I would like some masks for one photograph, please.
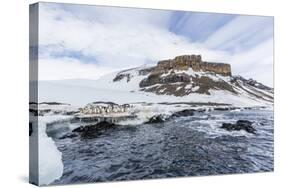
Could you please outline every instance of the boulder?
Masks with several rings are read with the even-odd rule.
[[[194,115],[194,111],[197,111],[193,109],[184,109],[184,110],[176,112],[174,112],[171,116],[166,114],[162,114],[153,116],[146,122],[145,123],[145,124],[162,123],[167,121],[171,119],[172,118],[181,117],[192,116]]]
[[[72,132],[82,132],[84,128],[84,126],[80,126],[80,127],[73,129]]]
[[[252,126],[253,122],[246,120],[238,120],[237,122],[233,124],[231,123],[223,123],[221,127],[223,129],[230,131],[238,131],[243,130],[249,133],[255,134],[256,133],[256,129]]]
[[[232,110],[241,109],[237,107],[217,107],[215,108],[214,109],[214,110],[219,111],[225,111]]]
[[[76,132],[79,133],[82,138],[94,138],[100,135],[104,132],[108,130],[116,128],[118,125],[113,123],[105,122],[107,121],[103,121],[93,125],[81,126],[73,130],[72,132]]]
[[[171,116],[176,117],[180,117],[185,116],[183,117],[189,116],[193,116],[194,115],[194,111],[196,110],[193,109],[184,109],[184,110],[173,113],[173,115]]]
[[[162,114],[158,115],[156,115],[152,117],[146,122],[144,123],[147,124],[162,123],[170,119],[170,116]]]

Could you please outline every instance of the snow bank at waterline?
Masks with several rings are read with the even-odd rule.
[[[39,102],[47,102],[45,101],[54,102],[63,102],[82,107],[91,102],[98,101],[110,102],[114,102],[120,104],[128,103],[145,102],[150,102],[154,103],[163,102],[195,102],[206,103],[210,102],[217,103],[224,103],[239,107],[260,106],[272,106],[272,103],[253,98],[246,95],[234,95],[228,92],[216,90],[211,91],[211,95],[207,95],[194,93],[187,96],[182,97],[178,97],[169,95],[157,95],[153,93],[144,92],[132,90],[129,89],[125,90],[126,87],[120,87],[120,90],[109,85],[105,88],[98,87],[94,87],[95,85],[88,86],[82,84],[78,85],[74,84],[72,85],[66,81],[45,81],[41,81],[39,84]]]
[[[34,122],[33,127],[33,132],[29,139],[33,139],[33,141],[37,141],[36,139],[38,138],[38,145],[40,146],[38,149],[38,159],[39,163],[38,170],[39,181],[38,184],[41,185],[47,185],[58,179],[62,176],[63,172],[62,154],[60,152],[57,148],[54,141],[53,142],[52,138],[48,137],[46,133],[46,127],[48,123],[50,123],[67,120],[71,118],[70,116],[59,115],[55,115],[53,116],[48,116],[38,117],[38,127],[34,126],[36,125]],[[36,170],[32,172],[34,172],[37,170],[35,169],[32,170]]]

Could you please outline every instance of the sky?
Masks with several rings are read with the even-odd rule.
[[[273,17],[225,14],[179,11],[144,9],[97,6],[66,4],[40,3],[39,12],[39,80],[84,79],[96,79],[111,72],[135,67],[147,64],[154,64],[163,59],[171,59],[178,55],[191,54],[201,54],[204,61],[230,63],[233,75],[240,75],[246,78],[252,78],[269,86],[273,86]]]

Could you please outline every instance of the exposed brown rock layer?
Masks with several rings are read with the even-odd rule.
[[[187,70],[191,68],[196,72],[201,71],[206,72],[210,72],[223,75],[226,76],[231,76],[231,66],[228,64],[222,63],[206,62],[202,61],[201,55],[181,55],[183,56],[178,56],[173,59],[159,61],[157,65],[154,69],[153,73],[157,74],[158,73],[163,73],[167,72],[172,69],[175,70]]]
[[[153,92],[157,94],[165,94],[169,95],[182,96],[187,95],[191,93],[197,93],[210,95],[209,89],[219,90],[217,89],[226,90],[230,92],[236,93],[232,86],[223,80],[219,80],[215,81],[207,76],[190,75],[187,71],[191,69],[195,72],[199,72],[201,71],[205,73],[216,74],[227,76],[231,76],[231,68],[229,64],[203,62],[201,56],[202,55],[184,55],[182,56],[178,56],[173,59],[159,61],[156,66],[148,69],[144,69],[139,73],[143,75],[150,73],[148,76],[139,83],[140,88],[144,91]],[[182,71],[184,72],[177,72]]]

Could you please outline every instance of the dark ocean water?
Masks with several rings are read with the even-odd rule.
[[[105,131],[104,133],[95,138],[89,139],[82,139],[81,137],[58,139],[62,135],[71,131],[69,127],[78,126],[69,123],[57,124],[47,127],[47,134],[53,138],[60,152],[62,152],[63,158],[64,171],[62,177],[52,184],[96,182],[159,178],[226,174],[241,173],[264,172],[273,171],[273,112],[264,110],[249,110],[247,111],[235,111],[219,112],[199,113],[189,117],[183,117],[171,120],[164,123],[154,124],[128,125]],[[222,122],[234,122],[240,119],[254,121],[253,127],[258,131],[256,135],[240,131],[229,132],[220,128]]]

